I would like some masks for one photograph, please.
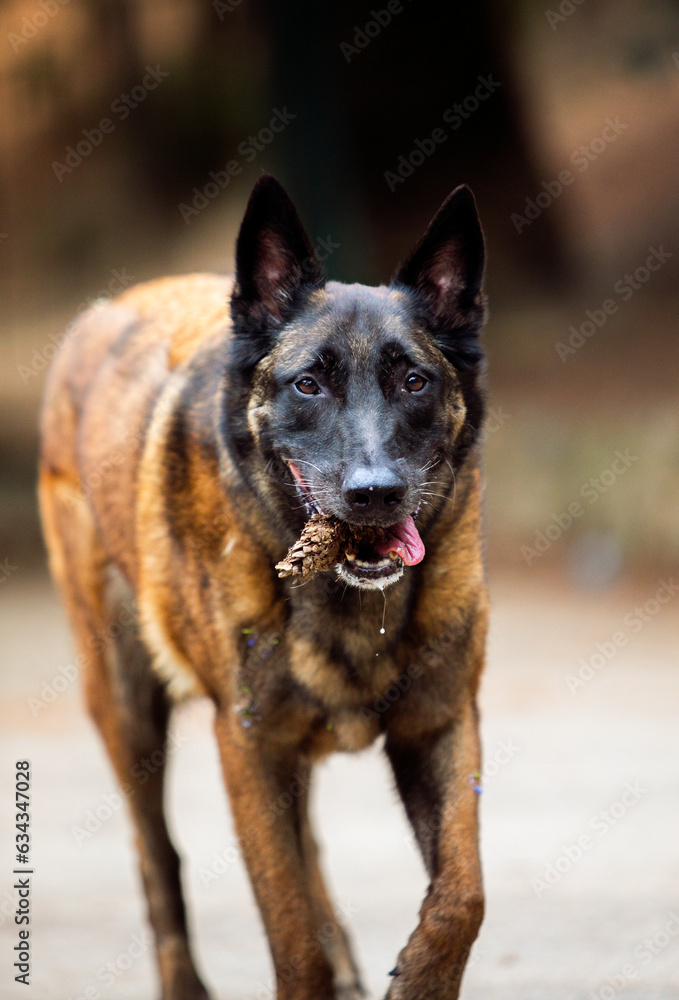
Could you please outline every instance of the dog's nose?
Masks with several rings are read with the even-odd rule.
[[[404,499],[406,492],[406,483],[399,475],[386,467],[378,468],[357,468],[343,483],[343,495],[346,502],[356,513],[383,513],[385,509],[396,508]]]

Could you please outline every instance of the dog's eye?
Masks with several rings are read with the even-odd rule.
[[[301,393],[307,395],[312,395],[319,394],[320,390],[316,382],[311,377],[304,377],[295,382],[296,389]]]
[[[405,388],[412,393],[417,393],[422,391],[427,383],[427,379],[416,373],[410,373],[406,379],[405,384]]]

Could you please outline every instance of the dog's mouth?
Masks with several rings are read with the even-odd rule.
[[[414,520],[414,515],[410,514],[398,522],[382,529],[379,539],[361,538],[361,526],[349,526],[352,535],[343,547],[343,556],[336,565],[336,569],[345,582],[364,588],[382,588],[397,581],[403,574],[404,566],[413,566],[421,562],[425,554],[425,548]],[[295,463],[288,462],[309,516],[325,513],[314,496]],[[370,528],[365,533],[370,536]]]
[[[340,574],[346,581],[365,587],[383,587],[395,582],[402,576],[405,566],[417,565],[424,557],[425,549],[412,515],[409,515],[401,521],[387,528],[384,538],[372,544],[361,542],[356,553],[347,550],[344,560],[338,564]]]

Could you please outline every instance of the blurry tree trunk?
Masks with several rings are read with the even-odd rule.
[[[567,264],[554,212],[518,232],[510,220],[540,188],[540,180],[525,133],[525,114],[513,75],[512,23],[502,0],[481,0],[474,4],[409,3],[403,0],[390,15],[385,4],[368,5],[362,0],[327,5],[308,0],[258,0],[263,22],[270,25],[273,60],[272,99],[293,108],[299,117],[276,145],[283,175],[293,181],[319,232],[338,232],[340,241],[348,240],[347,257],[337,252],[338,275],[387,280],[394,265],[394,251],[403,255],[446,194],[459,183],[468,182],[476,193],[494,260],[509,278],[555,283],[566,274]],[[385,178],[439,127],[447,138],[391,191]],[[446,110],[474,95],[481,77],[500,83],[455,130],[442,118]],[[380,11],[383,24],[376,23],[372,10]],[[368,262],[358,260],[371,249]],[[354,218],[359,207],[363,219]]]
[[[90,5],[93,30],[93,43],[105,66],[109,83],[113,89],[112,97],[121,92],[127,91],[139,81],[139,71],[143,63],[139,47],[134,19],[133,6],[128,0],[98,0]]]

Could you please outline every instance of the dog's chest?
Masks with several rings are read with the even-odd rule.
[[[364,635],[348,630],[342,636],[292,635],[289,644],[289,660],[292,676],[330,711],[362,707],[381,695],[397,678],[398,670],[395,653],[382,633],[369,638]]]
[[[330,707],[357,706],[380,695],[398,676],[399,651],[408,628],[412,582],[404,579],[384,592],[378,589],[362,591],[336,580],[319,577],[298,592],[293,590],[287,631],[290,667],[295,678]]]
[[[399,686],[400,670],[386,635],[377,629],[374,639],[348,631],[339,642],[336,636],[329,644],[327,635],[319,642],[314,635],[294,627],[283,633],[259,633],[254,630],[243,635],[244,647],[235,708],[244,727],[252,730],[271,729],[280,737],[298,742],[309,756],[316,758],[334,751],[358,751],[370,745],[381,731],[382,718],[395,698],[400,698],[404,692]]]

